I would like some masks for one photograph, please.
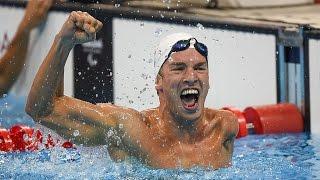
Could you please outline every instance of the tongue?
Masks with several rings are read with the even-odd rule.
[[[194,106],[196,102],[195,98],[191,97],[193,98],[183,98],[183,100],[184,104],[188,107],[193,107]]]

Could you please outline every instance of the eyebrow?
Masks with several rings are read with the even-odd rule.
[[[171,66],[185,66],[186,64],[182,62],[174,62],[169,65]]]
[[[197,64],[196,63],[195,67],[205,65],[207,65],[207,62],[201,62]]]

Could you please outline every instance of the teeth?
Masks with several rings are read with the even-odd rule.
[[[187,90],[183,90],[182,95],[194,94],[198,94],[199,93],[198,90],[194,89],[185,89]]]

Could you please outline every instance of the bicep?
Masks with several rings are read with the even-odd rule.
[[[71,140],[76,143],[90,145],[99,145],[104,144],[105,139],[104,132],[108,127],[112,127],[115,123],[112,115],[105,112],[99,107],[93,104],[76,99],[64,96],[56,99],[54,103],[52,112],[48,115],[44,117],[39,118],[38,121],[45,126],[54,130],[60,135],[66,138]]]
[[[42,118],[41,119],[41,124],[49,128],[54,130],[60,135],[66,139],[70,139],[73,142],[77,144],[92,145],[100,145],[105,144],[104,139],[104,128],[100,127],[94,127],[90,125],[84,124],[76,119],[71,119],[60,117],[62,116],[58,117],[53,115],[49,115],[49,116]]]

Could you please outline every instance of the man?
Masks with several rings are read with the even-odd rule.
[[[46,126],[55,130],[61,135],[71,139],[77,143],[89,145],[96,145],[107,144],[110,156],[116,161],[123,160],[130,156],[132,156],[153,167],[162,168],[173,168],[178,167],[189,168],[193,166],[198,166],[216,168],[229,166],[231,162],[234,139],[238,131],[238,124],[234,115],[226,111],[221,111],[204,108],[204,102],[209,88],[207,56],[207,50],[204,44],[199,43],[194,39],[185,34],[174,35],[163,40],[156,55],[164,57],[156,60],[155,66],[158,73],[156,87],[160,101],[160,106],[155,109],[150,109],[142,112],[109,104],[100,104],[96,105],[69,97],[63,95],[62,87],[64,66],[68,55],[74,45],[94,40],[97,32],[101,29],[102,23],[85,12],[71,12],[71,14],[56,37],[51,49],[40,68],[35,79],[29,95],[26,110],[35,120]],[[77,137],[73,136],[74,131],[81,132]],[[187,36],[190,39],[179,39]]]
[[[38,26],[46,17],[48,11],[52,4],[53,0],[30,0],[26,8],[24,16],[21,22],[13,39],[9,45],[7,50],[3,57],[0,60],[0,97],[7,93],[13,85],[15,81],[18,77],[24,65],[28,48],[29,38],[31,30]]]

